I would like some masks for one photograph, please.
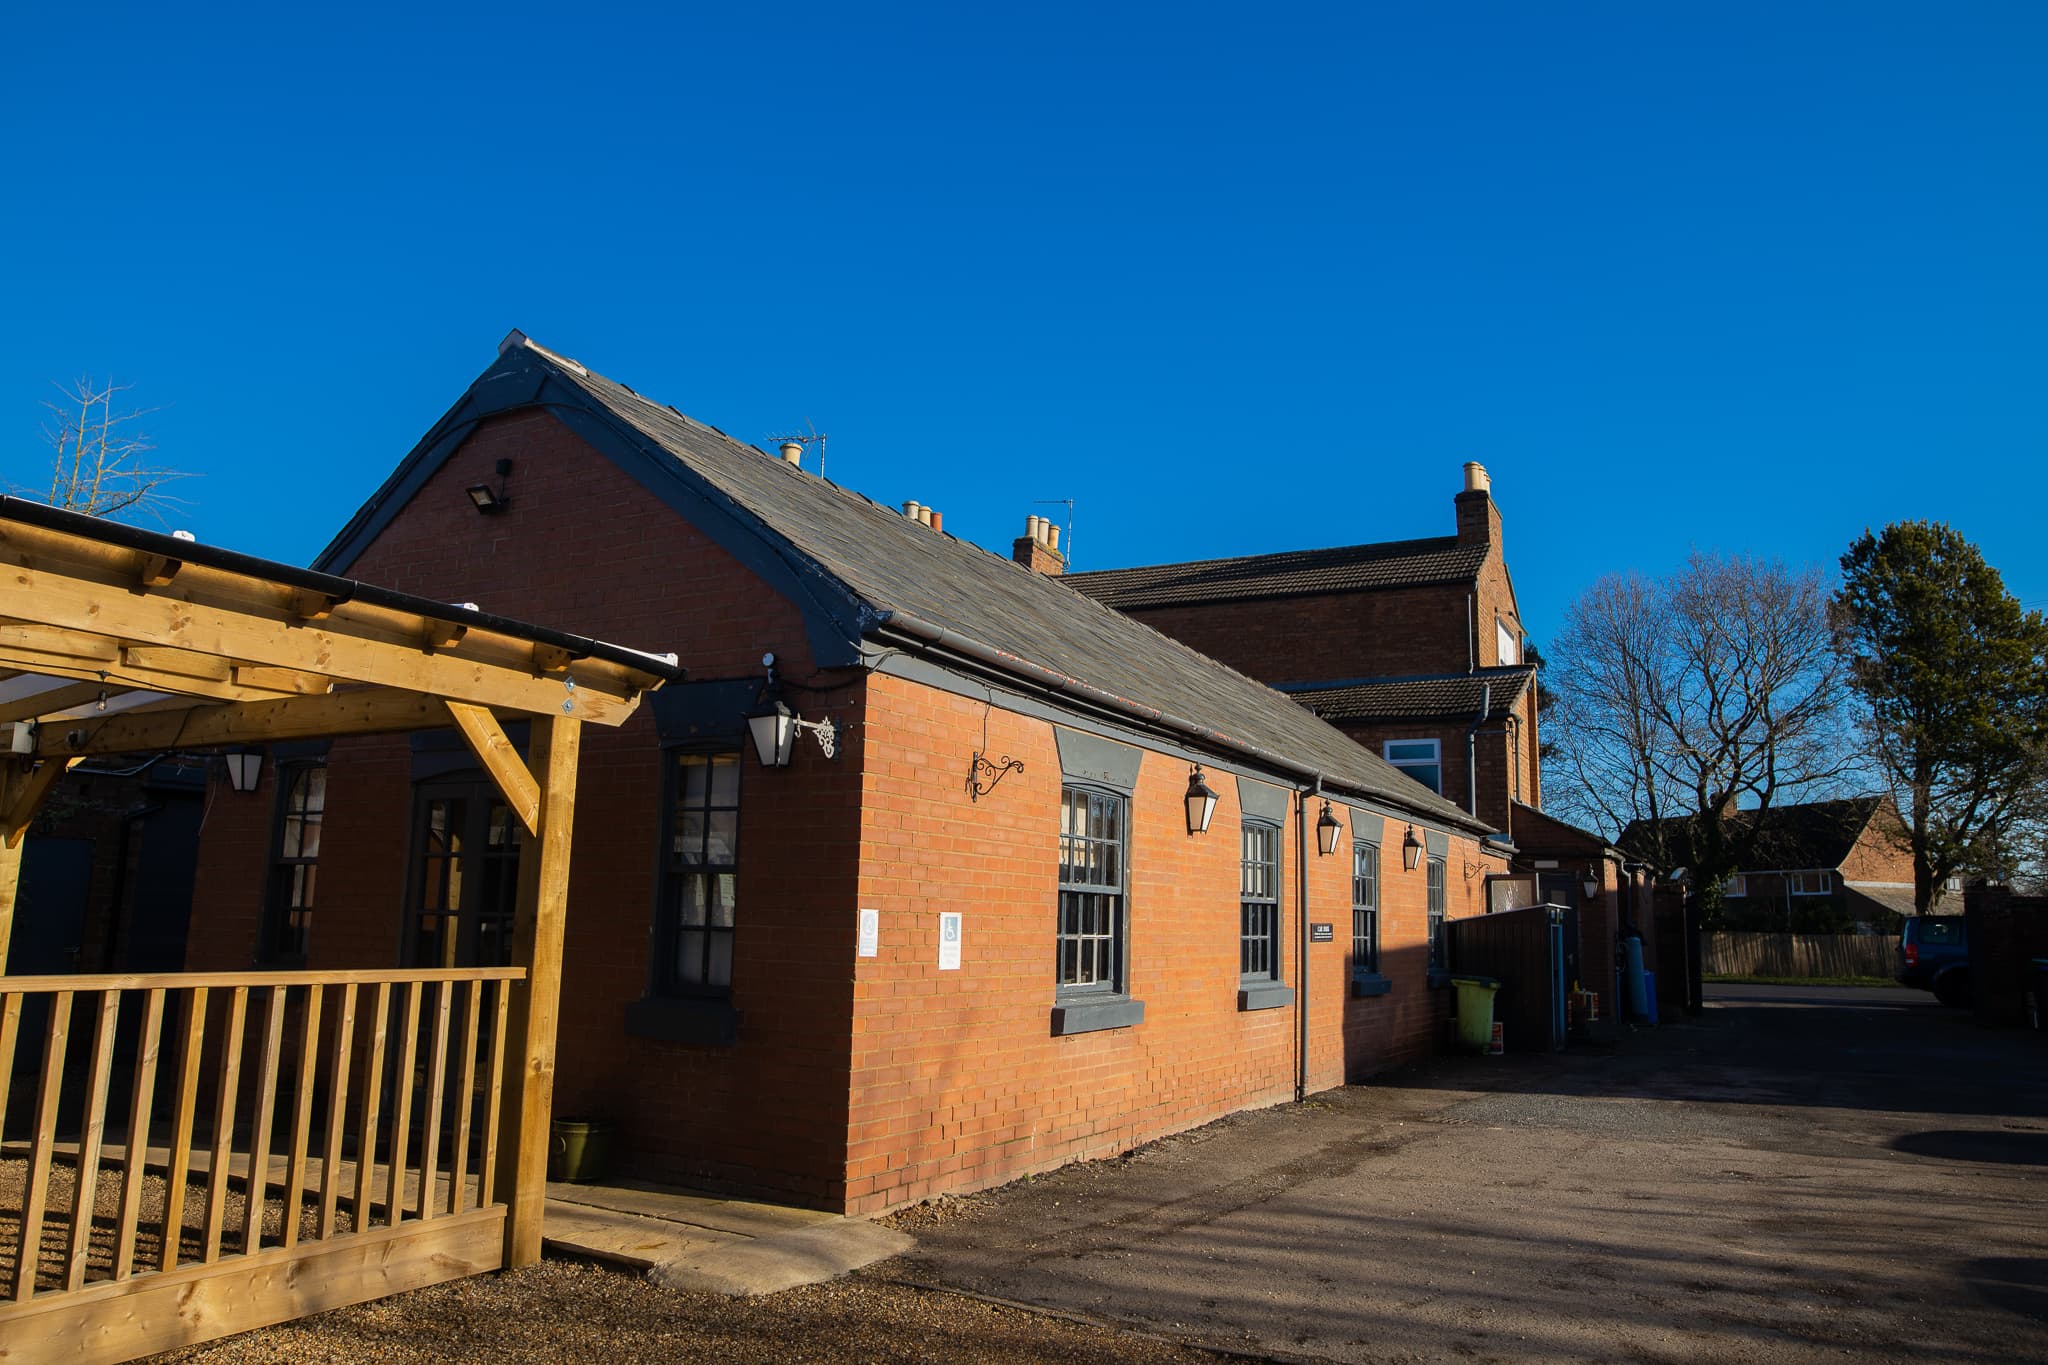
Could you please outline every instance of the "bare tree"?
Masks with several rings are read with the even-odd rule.
[[[146,463],[156,443],[134,424],[158,408],[117,410],[117,403],[133,386],[81,378],[68,387],[57,385],[62,399],[43,403],[52,415],[42,431],[54,454],[47,500],[51,505],[97,516],[142,512],[158,516],[180,501],[164,492],[165,485],[189,475]]]
[[[1860,754],[1847,729],[1847,684],[1831,631],[1827,589],[1819,569],[1791,570],[1779,562],[1694,554],[1680,571],[1661,581],[1632,574],[1603,577],[1571,606],[1548,668],[1558,695],[1549,726],[1559,748],[1545,786],[1553,809],[1616,837],[1633,824],[1628,849],[1667,873],[1683,860],[1710,901],[1747,856],[1761,822],[1731,814],[1824,794],[1857,768]]]

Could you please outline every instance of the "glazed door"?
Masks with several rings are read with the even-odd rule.
[[[522,828],[488,779],[427,783],[416,790],[413,847],[405,962],[414,967],[502,966],[510,962],[512,922],[516,903]]]

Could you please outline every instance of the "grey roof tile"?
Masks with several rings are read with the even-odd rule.
[[[1532,666],[1487,667],[1473,673],[1355,680],[1332,684],[1287,684],[1279,689],[1323,718],[1332,721],[1372,721],[1450,717],[1471,719],[1485,698],[1489,706],[1487,720],[1508,715],[1535,674]]]
[[[1096,571],[1066,575],[1067,585],[1109,605],[1125,609],[1468,581],[1477,575],[1488,548],[1483,544],[1460,544],[1455,537],[1439,537]]]
[[[795,553],[868,605],[879,628],[891,613],[906,613],[1029,665],[1035,665],[1145,708],[1187,719],[1226,738],[1319,770],[1327,784],[1391,803],[1444,826],[1487,828],[1285,696],[1053,579],[919,523],[755,449],[616,383],[534,347],[564,380],[634,427],[786,542]]]

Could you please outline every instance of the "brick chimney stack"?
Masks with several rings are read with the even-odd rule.
[[[1064,571],[1066,560],[1058,547],[1060,528],[1044,517],[1032,515],[1027,518],[1026,534],[1014,542],[1013,559],[1034,572],[1059,577]]]
[[[1500,514],[1490,495],[1490,480],[1483,466],[1476,462],[1467,462],[1464,467],[1464,490],[1456,496],[1457,540],[1460,544],[1490,544],[1498,547],[1503,539]]]

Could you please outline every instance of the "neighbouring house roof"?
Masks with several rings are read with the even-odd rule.
[[[1738,837],[1746,837],[1748,829],[1759,824],[1754,851],[1738,871],[1781,871],[1835,869],[1846,859],[1864,830],[1888,798],[1875,796],[1770,807],[1763,811],[1738,811],[1730,818]],[[1675,867],[1693,863],[1692,828],[1689,818],[1674,818],[1656,822],[1638,820],[1626,827],[1616,843],[1636,856],[1646,856],[1654,823],[1662,825],[1670,859]]]
[[[1076,590],[1119,610],[1471,581],[1476,578],[1489,547],[1483,543],[1462,543],[1449,536],[1067,574],[1063,581]]]
[[[1488,704],[1487,721],[1509,716],[1536,674],[1533,665],[1486,667],[1467,673],[1348,680],[1334,683],[1282,684],[1277,688],[1325,719],[1333,722],[1418,720],[1451,718],[1469,722],[1477,715],[1483,700]]]
[[[1320,773],[1327,786],[1395,804],[1437,824],[1475,830],[1489,829],[1281,694],[1053,579],[918,522],[756,449],[513,334],[489,368],[321,555],[320,567],[334,569],[352,560],[479,422],[496,413],[538,406],[550,411],[803,609],[820,665],[859,663],[863,639],[896,642],[1011,676],[1081,712],[1109,710],[1126,722],[1182,734],[1192,746],[1238,757],[1252,766]]]

